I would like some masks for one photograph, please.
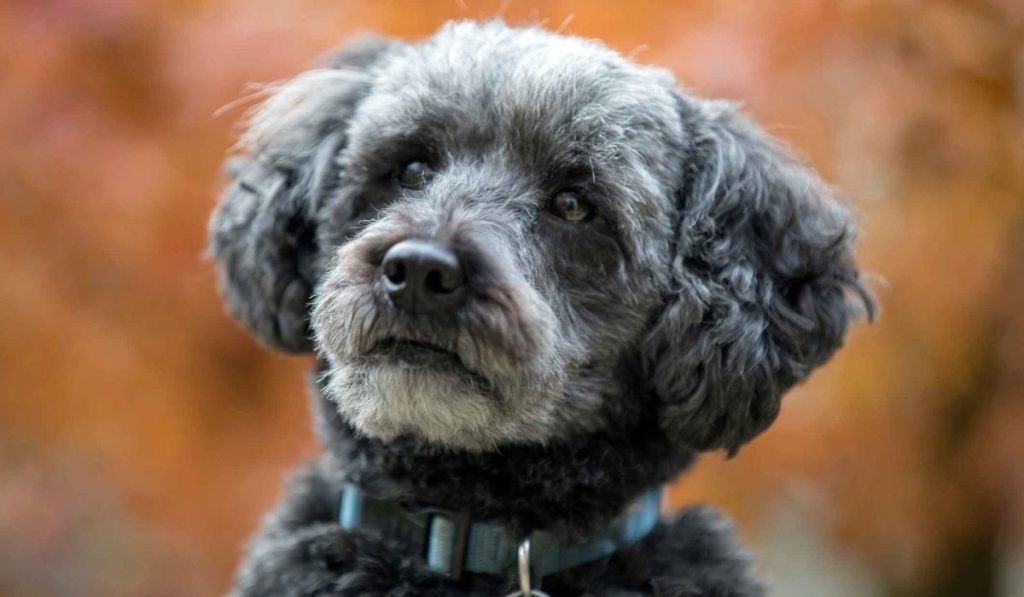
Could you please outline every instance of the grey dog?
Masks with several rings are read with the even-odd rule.
[[[523,571],[441,573],[424,559],[423,544],[371,527],[347,528],[338,520],[348,487],[412,518],[446,511],[461,520],[489,521],[518,542],[541,530],[558,542],[583,544],[618,521],[637,496],[672,479],[704,450],[735,451],[774,422],[783,393],[835,353],[852,319],[874,308],[852,259],[853,224],[818,177],[726,102],[704,100],[681,91],[668,71],[637,65],[597,43],[533,28],[454,22],[418,44],[365,36],[328,57],[322,65],[278,86],[254,112],[241,142],[246,154],[229,161],[230,185],[213,217],[211,249],[229,310],[264,342],[283,351],[317,353],[313,399],[324,454],[295,475],[283,503],[267,518],[237,576],[237,595],[501,595],[521,586]],[[542,590],[551,595],[760,595],[763,590],[727,522],[706,508],[692,508],[666,519],[608,553],[544,576]]]

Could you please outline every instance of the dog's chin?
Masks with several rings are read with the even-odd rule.
[[[326,388],[341,414],[360,432],[368,436],[387,441],[402,435],[412,435],[434,446],[469,451],[490,451],[503,444],[545,442],[554,427],[548,408],[550,401],[534,392],[522,394],[497,387],[484,377],[467,369],[457,355],[428,344],[403,341],[383,344],[380,349],[358,357],[333,359]]]

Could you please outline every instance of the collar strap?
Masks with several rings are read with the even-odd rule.
[[[355,485],[349,485],[342,491],[339,512],[339,523],[344,530],[369,530],[387,538],[410,544],[422,553],[428,568],[459,580],[464,572],[497,575],[502,575],[516,569],[518,547],[527,538],[530,542],[530,566],[535,576],[542,577],[609,556],[621,548],[639,541],[648,535],[658,522],[663,490],[658,488],[646,492],[636,499],[602,532],[583,543],[562,543],[549,531],[535,531],[527,537],[515,537],[501,524],[494,522],[474,522],[461,514],[439,510],[411,512],[395,502],[370,497]]]

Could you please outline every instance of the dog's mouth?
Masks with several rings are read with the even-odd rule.
[[[444,365],[465,368],[458,354],[439,344],[426,341],[395,337],[388,337],[376,344],[369,354],[375,357],[390,360],[400,365],[411,366],[439,366]]]
[[[425,372],[443,372],[459,376],[468,380],[483,393],[494,394],[494,388],[486,376],[466,366],[457,352],[440,344],[422,340],[397,337],[388,337],[379,342],[364,356],[379,363],[406,369],[421,370]]]

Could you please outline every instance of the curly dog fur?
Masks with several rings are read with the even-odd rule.
[[[268,345],[285,351],[318,353],[312,397],[325,454],[294,476],[284,501],[266,520],[237,576],[235,595],[498,595],[512,590],[515,579],[470,574],[458,582],[432,573],[408,547],[360,532],[343,531],[336,522],[339,492],[353,482],[371,494],[419,506],[461,511],[478,520],[499,520],[522,537],[539,528],[576,540],[605,527],[635,496],[678,475],[701,451],[723,449],[733,453],[774,422],[784,393],[837,351],[853,317],[873,309],[852,258],[853,222],[816,175],[725,102],[699,99],[679,89],[667,71],[636,65],[595,42],[496,23],[451,23],[427,40],[412,44],[373,37],[355,40],[316,68],[278,86],[253,114],[241,143],[246,153],[229,161],[231,183],[211,221],[211,247],[229,310]],[[726,522],[707,509],[694,508],[661,522],[651,535],[607,558],[547,577],[543,589],[553,595],[760,595],[763,590]],[[467,297],[455,308],[422,313],[396,307],[382,281],[382,262],[391,248],[410,238],[443,244],[461,263]],[[412,184],[401,182],[411,163],[423,175]]]

